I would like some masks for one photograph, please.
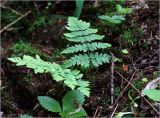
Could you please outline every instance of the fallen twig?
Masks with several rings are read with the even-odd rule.
[[[18,22],[20,20],[25,17],[32,12],[30,11],[27,12],[23,15],[18,18],[6,26],[1,30],[0,29],[0,34],[4,31],[6,30],[14,24]]]
[[[153,108],[153,110],[159,114],[160,116],[160,112],[149,102],[146,98],[142,96],[140,91],[132,84],[124,77],[120,74],[121,73],[115,72],[120,76],[132,86],[137,92],[137,94],[138,92],[140,96],[147,102],[149,106]]]

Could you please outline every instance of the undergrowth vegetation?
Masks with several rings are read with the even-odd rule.
[[[2,86],[0,91],[2,94],[2,112],[4,112],[4,117],[9,117],[32,118],[32,116],[39,117],[57,117],[68,118],[97,117],[113,117],[117,118],[128,117],[142,117],[159,116],[158,110],[160,98],[159,81],[160,83],[158,68],[158,50],[157,45],[159,41],[157,31],[155,31],[157,24],[157,19],[156,15],[151,20],[146,14],[145,9],[151,16],[151,10],[140,8],[134,4],[139,4],[137,1],[132,3],[124,0],[92,1],[76,0],[74,1],[10,1],[2,2],[2,28],[1,32],[2,36],[2,67],[1,71],[3,80],[1,80]],[[153,21],[154,26],[149,26],[149,20]],[[145,2],[140,4],[146,7]]]

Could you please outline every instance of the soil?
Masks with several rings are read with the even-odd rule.
[[[60,101],[62,97],[67,91],[68,88],[64,87],[63,84],[54,82],[49,74],[34,74],[33,70],[22,67],[17,67],[6,59],[14,53],[10,49],[19,39],[23,38],[32,44],[42,52],[50,56],[58,49],[62,50],[66,46],[66,42],[62,36],[65,31],[65,26],[67,21],[66,18],[57,18],[52,23],[36,29],[31,32],[27,32],[28,25],[25,25],[38,16],[34,16],[34,14],[38,14],[33,3],[28,3],[33,5],[29,8],[34,11],[33,13],[21,20],[18,26],[23,27],[20,30],[6,31],[2,33],[1,38],[2,40],[1,51],[1,110],[3,113],[3,117],[17,117],[21,114],[27,113],[33,116],[40,117],[52,117],[50,116],[58,117],[58,114],[52,113],[45,110],[38,104],[37,96],[43,95],[47,95]],[[114,79],[115,95],[114,101],[116,101],[128,83],[124,79],[130,80],[134,74],[134,76],[131,82],[140,92],[144,88],[147,83],[141,82],[143,78],[147,78],[149,82],[159,76],[159,55],[160,51],[159,46],[159,30],[158,32],[159,5],[159,1],[146,1],[145,5],[138,2],[126,2],[126,7],[140,6],[140,9],[134,10],[133,14],[127,16],[127,21],[121,29],[126,30],[129,28],[138,27],[144,29],[144,35],[139,37],[136,44],[127,46],[124,42],[119,43],[119,35],[107,33],[104,26],[102,26],[96,15],[98,12],[97,8],[93,9],[93,1],[91,2],[86,2],[82,11],[81,18],[86,21],[90,21],[92,26],[97,27],[101,25],[100,30],[108,37],[107,42],[111,43],[113,47],[110,51],[118,58],[122,58],[123,63],[116,62],[115,65]],[[105,64],[105,65],[95,69],[90,70],[90,73],[85,73],[83,79],[91,81],[90,89],[91,87],[91,92],[90,97],[86,98],[85,104],[83,106],[89,117],[110,117],[115,109],[115,113],[129,111],[135,112],[134,117],[156,117],[158,115],[150,105],[142,98],[135,100],[139,107],[133,107],[127,93],[131,90],[131,96],[134,98],[139,95],[135,89],[130,84],[126,90],[115,105],[111,105],[110,97],[111,98],[110,84],[111,74],[111,64]],[[48,16],[52,13],[69,16],[74,13],[75,7],[75,2],[61,2],[49,9]],[[47,2],[36,2],[40,13],[44,11]],[[129,55],[126,55],[119,53],[122,49],[127,47],[129,50]],[[19,10],[23,9],[24,13],[29,9],[17,8],[12,4],[13,9]],[[57,63],[66,57],[61,56],[56,59]],[[158,109],[153,101],[148,101],[152,103],[154,107]],[[2,26],[8,25],[6,22],[2,22]],[[143,7],[148,4],[148,9]],[[104,7],[102,3],[99,4]]]

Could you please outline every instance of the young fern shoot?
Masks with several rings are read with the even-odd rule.
[[[109,62],[110,58],[111,57],[107,54],[105,54],[98,52],[99,49],[103,49],[111,47],[111,45],[112,44],[99,42],[101,40],[104,38],[104,35],[101,35],[95,34],[99,31],[96,29],[90,28],[90,23],[84,22],[86,21],[78,20],[77,18],[73,17],[69,17],[68,19],[68,23],[66,29],[67,29],[71,32],[70,33],[66,33],[64,34],[67,40],[71,42],[75,43],[75,45],[67,48],[63,51],[62,50],[62,54],[73,54],[73,56],[69,59],[64,62],[64,64],[66,68],[78,65],[85,68],[92,66],[94,66],[96,67],[103,64],[104,63]]]

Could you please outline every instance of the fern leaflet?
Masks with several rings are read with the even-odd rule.
[[[70,47],[65,49],[62,53],[72,53],[81,51],[85,52],[90,51],[96,51],[98,49],[103,49],[111,47],[112,46],[108,43],[104,43],[94,42],[92,43],[85,43],[73,46]]]
[[[75,65],[79,65],[86,68],[90,66],[91,65],[96,66],[96,67],[103,64],[104,63],[109,62],[110,58],[110,57],[109,55],[100,53],[100,55],[97,51],[96,53],[90,53],[89,55],[86,53],[82,55],[83,54],[75,55],[65,62],[66,68],[71,67]]]

